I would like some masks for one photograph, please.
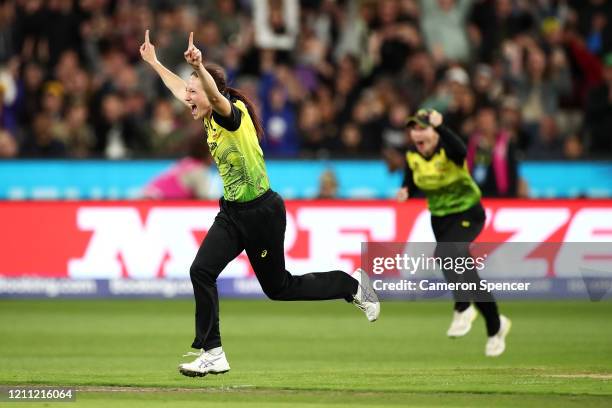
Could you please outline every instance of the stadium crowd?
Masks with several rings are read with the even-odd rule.
[[[160,61],[185,78],[190,71],[183,59],[189,31],[193,31],[207,61],[223,65],[233,85],[243,89],[258,105],[266,132],[264,151],[271,157],[375,157],[383,153],[387,159],[406,148],[405,118],[421,106],[443,111],[446,122],[464,137],[475,161],[511,163],[523,159],[572,159],[612,156],[612,4],[604,0],[303,0],[130,1],[126,0],[0,0],[0,157],[71,158],[105,157],[111,159],[150,157],[178,157],[186,154],[193,138],[202,137],[202,130],[180,103],[172,99],[153,72],[140,58],[139,47],[148,28]]]

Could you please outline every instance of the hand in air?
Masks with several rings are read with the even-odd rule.
[[[440,126],[443,122],[443,118],[442,114],[435,110],[432,110],[429,114],[428,120],[430,124],[434,127],[436,127]]]
[[[144,43],[140,46],[140,53],[143,60],[150,64],[157,62],[157,59],[154,45],[150,42],[149,37],[149,30],[145,30],[145,39]]]
[[[197,69],[202,63],[202,55],[201,51],[194,46],[193,41],[193,32],[191,32],[189,38],[188,48],[184,53],[184,57],[188,64]]]

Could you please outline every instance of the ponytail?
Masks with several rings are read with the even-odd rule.
[[[259,141],[263,140],[264,134],[264,130],[262,125],[261,120],[258,115],[254,104],[241,92],[235,88],[230,87],[226,86],[225,90],[231,97],[242,101],[245,105],[250,116],[256,131],[257,136]]]
[[[258,115],[255,106],[250,99],[237,89],[229,86],[227,87],[225,74],[223,68],[215,64],[207,64],[205,67],[206,71],[212,76],[219,91],[223,94],[228,94],[232,98],[242,101],[245,105],[255,128],[258,140],[261,141],[264,136],[264,131],[261,120]],[[197,77],[197,73],[195,71],[191,74]]]

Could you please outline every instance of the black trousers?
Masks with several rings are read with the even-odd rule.
[[[461,257],[466,258],[471,256],[469,247],[471,242],[475,240],[484,227],[486,216],[482,204],[478,204],[463,212],[444,216],[432,216],[431,221],[434,234],[437,242],[435,256],[444,258],[449,257],[456,258]],[[467,291],[457,290],[452,292],[455,300],[454,310],[463,311],[473,302],[486,320],[487,333],[490,337],[499,331],[499,315],[496,303],[492,293],[478,289],[475,291]],[[454,270],[443,270],[445,278],[448,282],[458,283],[460,282],[475,283],[478,288],[481,280],[475,267],[466,268],[462,274]]]
[[[348,274],[339,270],[294,276],[285,270],[284,247],[284,237],[286,225],[286,212],[283,200],[276,192],[269,190],[253,201],[244,203],[230,202],[220,199],[220,210],[200,247],[189,272],[194,290],[196,307],[195,324],[195,339],[191,347],[208,349],[221,346],[221,339],[219,325],[219,305],[216,281],[218,276],[228,263],[245,250],[258,280],[264,292],[270,299],[282,301],[343,299],[350,301],[357,290],[358,282]]]

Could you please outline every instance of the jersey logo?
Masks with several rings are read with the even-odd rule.
[[[470,221],[466,220],[464,220],[461,222],[461,226],[465,228],[469,228],[471,224]]]
[[[265,258],[267,255],[267,250],[264,249],[261,253],[261,258]]]
[[[217,147],[218,146],[216,142],[212,142],[208,143],[209,148],[211,152],[215,150]]]

